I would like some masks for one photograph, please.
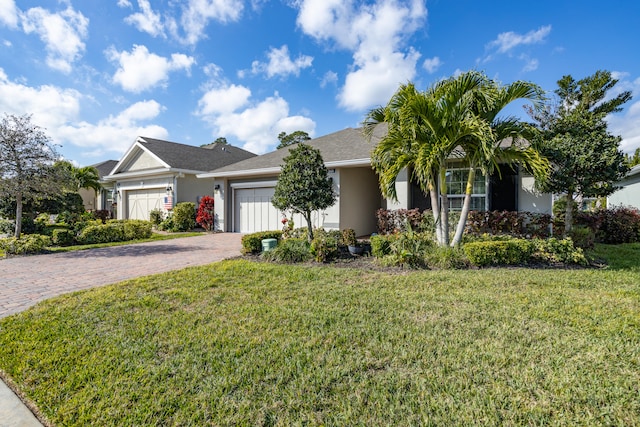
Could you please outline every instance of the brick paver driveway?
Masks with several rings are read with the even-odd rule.
[[[179,269],[189,266],[201,265],[240,255],[241,243],[241,235],[236,233],[219,233],[161,241],[62,253],[0,259],[0,317],[20,312],[42,300],[66,293],[118,282],[127,279]]]

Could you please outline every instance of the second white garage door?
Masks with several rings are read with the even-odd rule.
[[[149,220],[151,210],[156,209],[162,209],[164,198],[166,195],[166,189],[149,189],[147,190],[135,190],[127,191],[127,205],[128,219],[132,219]]]
[[[247,189],[236,189],[234,193],[235,200],[234,213],[235,211],[234,226],[234,232],[251,233],[260,231],[277,230],[281,229],[281,214],[271,203],[275,188],[249,188]]]

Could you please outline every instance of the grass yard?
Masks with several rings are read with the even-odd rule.
[[[395,274],[328,267],[286,266],[235,260],[140,279],[49,300],[28,311],[0,321],[0,367],[56,426],[195,425],[640,425],[640,244],[598,248],[598,255],[611,258],[610,269],[544,270],[516,268],[463,271],[426,271]]]

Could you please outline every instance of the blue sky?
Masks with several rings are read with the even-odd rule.
[[[364,1],[314,0],[40,0],[0,0],[0,113],[32,114],[34,123],[44,128],[64,157],[82,166],[120,157],[139,135],[195,145],[207,144],[219,137],[258,154],[274,150],[279,132],[303,130],[316,137],[360,124],[369,109],[385,103],[401,83],[412,81],[421,89],[440,79],[471,69],[479,70],[504,83],[527,79],[552,92],[558,79],[569,73],[578,80],[600,69],[612,71],[619,80],[616,90],[633,90],[634,98],[621,113],[609,117],[610,131],[623,136],[622,149],[628,153],[640,146],[640,2],[615,0],[609,2],[581,1],[375,0]],[[526,117],[518,105],[508,112]]]

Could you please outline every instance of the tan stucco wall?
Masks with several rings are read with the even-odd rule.
[[[340,169],[340,206],[339,204],[340,229],[353,228],[358,236],[364,236],[376,232],[376,224],[375,213],[381,206],[381,197],[379,189],[377,176],[371,168],[365,167],[359,168]]]
[[[398,175],[395,185],[398,200],[386,199],[386,206],[383,207],[390,210],[403,209],[409,209],[411,202],[411,186],[407,169],[403,169]],[[376,188],[379,188],[378,180],[376,175]]]
[[[164,167],[164,165],[160,164],[155,158],[148,153],[144,151],[140,150],[136,156],[120,171],[131,171],[149,169],[161,167]]]
[[[97,207],[98,201],[96,197],[96,192],[92,189],[81,189],[77,192],[81,195],[83,201],[84,209],[88,211],[92,211],[100,208]]]
[[[206,195],[212,196],[214,191],[214,180],[210,178],[208,179],[200,179],[195,177],[195,175],[186,175],[181,178],[177,178],[177,185],[175,191],[176,203],[185,202],[191,202],[196,203],[196,208],[197,206],[198,198]]]

